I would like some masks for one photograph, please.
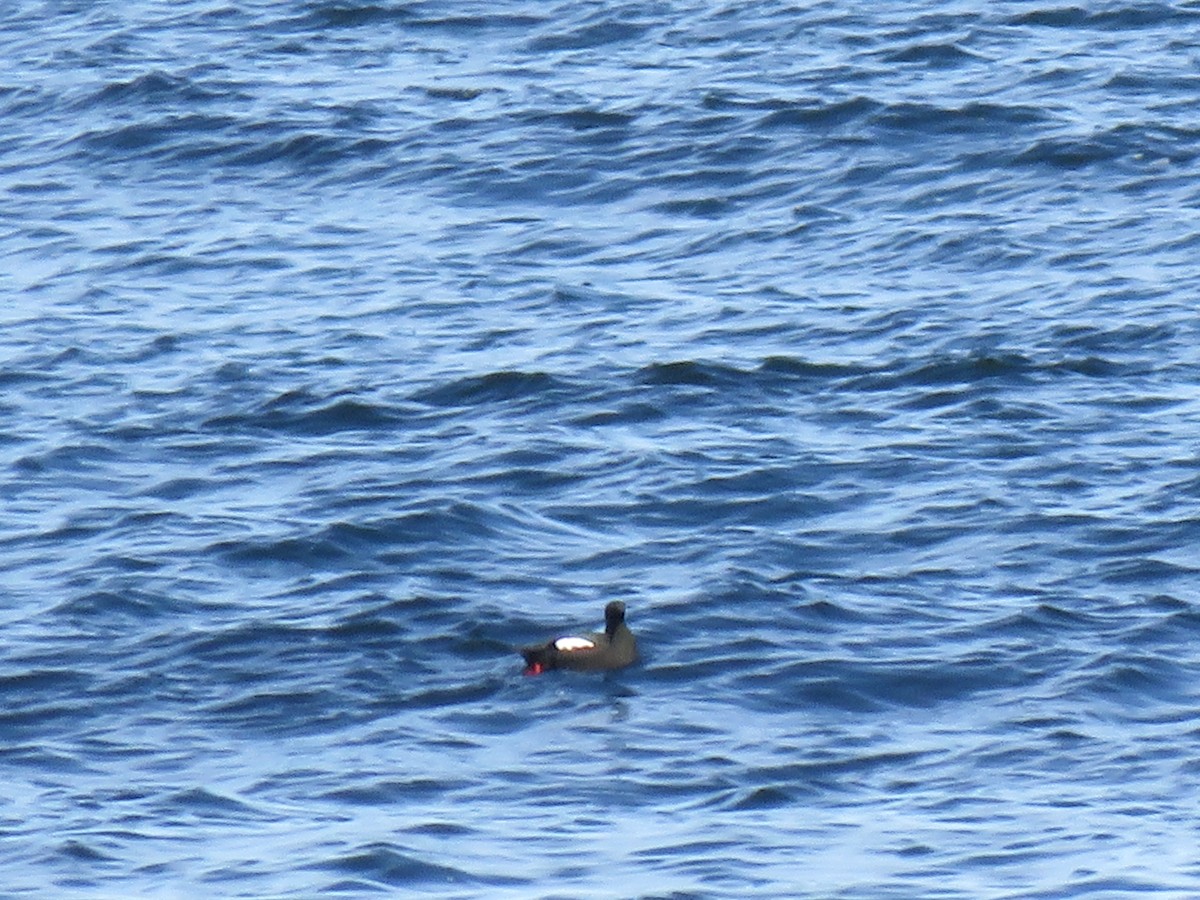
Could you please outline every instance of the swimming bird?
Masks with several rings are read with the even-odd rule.
[[[625,603],[611,600],[605,607],[605,630],[603,634],[595,633],[559,637],[542,644],[529,645],[519,650],[527,665],[524,671],[526,675],[536,675],[552,669],[569,669],[581,671],[597,671],[617,669],[630,665],[637,659],[636,639],[625,623]]]

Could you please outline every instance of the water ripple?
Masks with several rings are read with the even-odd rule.
[[[0,652],[5,888],[14,895],[353,894],[413,890],[439,896],[722,896],[1021,897],[1200,894],[1186,800],[1193,794],[1200,470],[1197,458],[1196,192],[1192,4],[1123,2],[1094,8],[1008,2],[982,9],[633,1],[619,5],[315,0],[284,6],[182,0],[168,9],[18,2],[1,16],[0,107],[10,138],[1,149],[0,310],[0,534],[6,642]],[[524,676],[515,647],[565,631],[596,630],[611,598],[625,600],[643,659],[620,673]]]

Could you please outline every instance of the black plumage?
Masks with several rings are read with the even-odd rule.
[[[601,633],[559,637],[543,643],[524,647],[519,650],[527,663],[526,674],[536,674],[553,669],[570,669],[580,671],[597,671],[617,669],[630,665],[637,659],[636,639],[625,623],[625,603],[613,600],[605,607],[605,631]]]

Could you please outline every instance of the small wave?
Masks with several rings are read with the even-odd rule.
[[[48,749],[35,733],[31,735],[31,743],[21,743],[18,730],[5,733],[5,744],[0,750],[0,760],[13,771],[27,770],[40,773],[42,777],[49,773],[60,773],[74,776],[85,775],[94,769],[88,764],[89,756],[84,753],[63,753]],[[9,719],[0,711],[0,728],[15,723],[18,729],[28,720],[38,721],[38,710],[30,713],[18,713]],[[52,710],[48,720],[53,721],[58,713]],[[79,721],[86,717],[81,715]]]
[[[386,160],[396,147],[394,140],[358,134],[350,136],[278,122],[249,121],[235,116],[192,112],[154,114],[141,121],[91,129],[75,137],[71,143],[82,154],[100,164],[143,159],[166,163],[215,165],[229,169],[282,169],[318,175],[336,173],[342,181],[360,178],[363,171]]]
[[[987,58],[979,54],[972,52],[953,42],[918,42],[902,48],[885,52],[881,58],[891,63],[919,64],[934,68],[953,68],[969,64],[987,62]]]
[[[548,17],[536,14],[502,11],[497,9],[485,15],[460,14],[456,15],[429,15],[414,19],[407,26],[413,29],[439,30],[464,33],[469,35],[483,31],[510,31],[522,34],[543,25],[548,21]]]
[[[1005,105],[983,102],[971,102],[958,107],[944,107],[936,104],[914,103],[896,103],[881,108],[873,114],[871,120],[874,124],[891,129],[925,133],[958,135],[1003,133],[1007,139],[1011,139],[1013,132],[1025,127],[1045,125],[1047,115],[1040,109],[1026,105]]]
[[[359,784],[335,789],[320,795],[322,799],[359,806],[379,807],[391,804],[406,804],[437,799],[471,784],[464,780],[443,780],[419,777],[406,779],[388,778],[375,780],[367,784]],[[472,829],[462,828],[460,837],[471,833]]]
[[[545,23],[546,19],[539,15],[499,11],[486,15],[455,14],[437,15],[435,9],[427,9],[420,4],[397,3],[393,4],[315,1],[307,3],[308,11],[278,24],[282,29],[304,33],[323,33],[336,29],[356,29],[372,27],[393,27],[399,30],[431,29],[470,33],[497,30],[524,30],[534,28]]]
[[[807,203],[793,207],[792,214],[798,222],[794,233],[798,233],[802,229],[808,230],[823,226],[832,227],[838,225],[844,225],[851,221],[850,215],[828,207]]]
[[[827,381],[864,375],[868,371],[865,367],[840,363],[816,363],[790,356],[772,356],[764,359],[759,368],[762,372],[775,375],[781,375],[802,380]]]
[[[4,697],[6,706],[18,706],[34,704],[66,694],[79,694],[88,686],[91,680],[84,672],[68,669],[36,669],[18,673],[0,675],[0,697]]]
[[[91,864],[118,863],[118,858],[105,853],[89,843],[76,839],[70,839],[62,844],[59,848],[58,853],[69,860]]]
[[[330,401],[303,391],[287,391],[252,412],[227,414],[214,417],[204,421],[204,428],[226,431],[264,431],[309,436],[321,436],[349,432],[369,432],[394,430],[404,422],[404,417],[399,410],[385,404],[368,402],[350,397]]]
[[[564,127],[573,131],[584,132],[599,130],[618,130],[625,129],[632,125],[636,119],[635,114],[583,107],[562,111],[530,112],[525,117],[530,124],[536,125],[548,123]]]
[[[1028,383],[1038,369],[1030,358],[1018,353],[969,353],[950,355],[935,359],[902,360],[853,380],[851,384],[854,390],[893,390],[906,387],[943,387],[955,385],[972,385],[994,380],[1016,384]]]
[[[119,161],[140,158],[168,158],[177,151],[186,152],[202,137],[228,134],[238,123],[233,116],[194,113],[182,113],[158,117],[153,120],[120,125],[109,128],[88,130],[72,140],[83,152],[101,162]]]
[[[576,417],[572,423],[585,427],[615,425],[632,425],[655,422],[664,419],[667,414],[659,405],[642,401],[631,401],[617,404],[615,408],[603,409]]]
[[[1158,323],[1150,325],[1127,323],[1109,326],[1091,323],[1084,323],[1057,325],[1053,331],[1054,337],[1064,348],[1111,356],[1119,356],[1149,349],[1166,347],[1179,337],[1177,329],[1168,323]]]
[[[633,41],[646,33],[649,26],[636,22],[608,19],[579,26],[568,30],[557,30],[545,32],[529,40],[527,47],[528,51],[536,54],[555,53],[593,49],[605,46]]]
[[[1019,165],[1034,165],[1067,170],[1083,169],[1112,161],[1122,155],[1122,148],[1101,139],[1089,137],[1056,137],[1039,139],[1015,156],[1013,162]]]
[[[269,814],[249,802],[204,788],[196,787],[171,794],[157,802],[161,814],[174,818],[179,816],[205,820],[246,822],[244,821],[272,821],[278,817]]]
[[[75,108],[89,111],[97,106],[111,105],[118,106],[146,106],[151,107],[200,105],[217,101],[228,102],[237,96],[237,90],[230,84],[210,84],[205,77],[205,73],[203,69],[180,74],[157,71],[143,73],[127,80],[110,82],[74,104]]]
[[[230,166],[249,167],[287,165],[306,172],[323,172],[352,163],[377,159],[393,149],[393,141],[375,137],[346,137],[311,131],[307,131],[269,140],[260,144],[246,145],[243,141],[241,149],[231,148],[226,160]],[[272,130],[278,129],[278,125],[272,125]]]
[[[789,662],[785,659],[761,661],[755,668],[736,679],[740,693],[762,708],[775,710],[816,709],[864,713],[899,707],[923,708],[956,703],[974,695],[1000,691],[1027,683],[1028,675],[1022,667],[997,653],[943,661],[904,660],[893,663],[875,663],[851,660],[820,660]]]
[[[103,469],[119,456],[118,450],[106,444],[90,442],[81,444],[67,444],[42,453],[19,457],[14,464],[17,469],[30,473],[60,472],[73,473],[92,472]]]
[[[210,722],[239,731],[249,731],[273,736],[315,734],[327,734],[355,724],[370,712],[357,711],[348,703],[346,695],[332,690],[295,688],[254,691],[203,707],[200,711]]]
[[[1190,682],[1183,667],[1176,661],[1156,654],[1151,655],[1129,651],[1121,652],[1113,651],[1099,654],[1070,677],[1068,690],[1074,695],[1082,694],[1109,700],[1123,707],[1141,709],[1149,697],[1161,702],[1191,705],[1194,701],[1194,693],[1188,686]]]
[[[179,651],[197,659],[232,660],[268,655],[275,650],[309,644],[309,631],[301,626],[259,622],[250,622],[230,628],[220,629],[188,635]]]
[[[567,383],[561,379],[543,372],[527,372],[508,370],[462,378],[417,392],[411,399],[418,403],[449,408],[511,403],[515,401],[549,399],[552,395],[565,388]]]
[[[1031,609],[1009,615],[988,625],[986,630],[998,636],[1013,637],[1025,637],[1033,640],[1075,631],[1085,632],[1097,629],[1102,623],[1095,617],[1079,612],[1063,608],[1052,603],[1043,602]]]
[[[466,868],[454,867],[431,861],[391,844],[370,843],[345,854],[312,865],[311,867],[331,870],[365,880],[373,884],[410,889],[416,885],[472,885],[478,887],[507,888],[520,887],[531,888],[535,882],[528,878],[494,873],[476,873]]]
[[[370,642],[386,642],[398,639],[408,631],[403,623],[408,603],[399,604],[389,600],[379,607],[362,610],[348,615],[340,619],[327,629],[331,640],[356,646],[363,646]]]
[[[473,704],[495,696],[503,686],[501,679],[485,678],[454,685],[427,686],[405,692],[396,702],[404,709],[444,709],[465,704]],[[517,727],[524,727],[526,723],[516,718],[500,713],[501,718]]]
[[[1037,9],[1015,15],[1008,20],[1013,26],[1033,26],[1071,29],[1088,28],[1109,31],[1150,28],[1172,25],[1178,27],[1194,23],[1200,14],[1186,6],[1150,2],[1132,5],[1126,4],[1116,4],[1103,9],[1091,10],[1077,6],[1071,6]]]
[[[1101,566],[1101,577],[1105,582],[1116,585],[1134,584],[1147,586],[1174,582],[1183,577],[1193,577],[1200,572],[1198,568],[1149,557],[1134,558],[1136,559],[1112,561]]]
[[[703,197],[699,198],[680,199],[663,202],[650,207],[655,211],[674,216],[686,216],[704,219],[716,219],[728,214],[735,208],[736,204],[727,197]]]
[[[726,90],[710,90],[703,97],[701,103],[704,109],[718,111],[743,111],[747,110],[760,111],[779,111],[787,109],[794,105],[794,101],[783,98],[774,97],[761,99],[757,98],[748,98]]]
[[[468,101],[476,99],[487,91],[483,88],[438,86],[430,86],[422,89],[425,96],[435,100],[439,99],[459,101]]]
[[[1068,375],[1081,375],[1087,378],[1100,379],[1118,378],[1125,375],[1133,374],[1136,368],[1128,364],[1122,363],[1096,356],[1089,356],[1080,358],[1068,358],[1047,366],[1046,371],[1053,373],[1064,373]]]
[[[255,568],[296,567],[309,568],[313,566],[326,567],[347,563],[356,558],[352,551],[326,536],[325,535],[289,537],[275,540],[227,540],[216,543],[208,548],[208,553],[220,555],[232,563]]]
[[[386,5],[368,3],[310,2],[306,13],[278,24],[283,29],[307,33],[338,29],[360,28],[371,26],[403,25],[415,21],[419,15],[407,4]]]
[[[758,124],[758,128],[769,131],[775,129],[796,127],[816,129],[835,128],[859,121],[879,112],[884,105],[867,97],[856,97],[848,100],[830,103],[818,102],[807,104],[795,104],[767,113]]]
[[[690,360],[684,360],[676,362],[653,363],[638,372],[638,380],[646,385],[673,386],[714,387],[743,374],[741,370],[734,367]]]
[[[206,478],[188,477],[171,478],[156,484],[142,492],[143,496],[169,501],[189,499],[197,495],[227,487],[227,483]]]
[[[919,751],[881,753],[805,754],[806,758],[795,761],[750,767],[740,774],[743,784],[749,784],[750,796],[744,796],[738,801],[737,808],[744,808],[757,793],[761,805],[768,803],[786,803],[797,794],[812,794],[843,791],[862,778],[882,770],[906,769],[920,762],[926,754]]]
[[[35,669],[29,671],[0,675],[0,732],[7,742],[16,743],[25,732],[35,735],[45,734],[48,727],[78,730],[94,713],[94,709],[88,701],[87,694],[97,680],[90,674],[68,669]],[[30,762],[45,763],[47,759],[41,758]],[[73,761],[65,760],[69,765],[75,765]]]
[[[937,355],[932,358],[900,359],[887,364],[871,365],[814,362],[793,357],[771,356],[755,366],[739,366],[702,360],[684,360],[651,363],[632,373],[636,383],[651,388],[694,388],[728,402],[786,394],[805,389],[840,390],[849,393],[925,389],[920,396],[902,398],[909,408],[936,408],[975,400],[974,389],[993,383],[1000,386],[1027,386],[1047,377],[1080,375],[1097,379],[1124,373],[1124,369],[1093,360],[1066,359],[1041,361],[1020,352],[986,351]],[[657,394],[640,394],[637,401],[627,407],[628,411],[598,413],[588,420],[603,424],[608,421],[619,422],[642,415],[657,419],[673,407]],[[1034,414],[1030,409],[1017,414]]]
[[[141,591],[129,590],[120,592],[108,590],[100,590],[87,593],[67,600],[53,608],[53,614],[67,620],[85,621],[103,625],[109,628],[116,628],[119,621],[124,620],[144,621],[162,616],[177,609],[176,603]]]
[[[1130,647],[1143,647],[1152,652],[1174,646],[1186,651],[1200,636],[1200,611],[1175,598],[1167,597],[1159,597],[1156,605],[1170,611],[1167,615],[1152,620],[1126,633],[1125,640]]]

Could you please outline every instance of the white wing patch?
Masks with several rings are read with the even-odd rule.
[[[591,649],[595,647],[595,643],[585,638],[572,636],[559,638],[554,642],[555,648],[561,651],[571,651],[587,649]]]

